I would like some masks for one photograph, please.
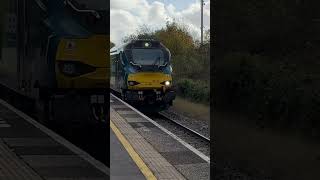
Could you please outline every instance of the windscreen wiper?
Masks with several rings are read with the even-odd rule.
[[[162,65],[158,65],[158,68],[167,66],[168,64],[168,62],[167,62]]]
[[[91,13],[98,19],[102,18],[101,17],[100,14],[96,11],[95,10],[85,9],[86,10],[82,9],[78,9],[75,5],[73,5],[71,1],[67,0],[65,0],[65,4],[67,4],[71,6],[75,11],[82,13]]]
[[[131,64],[135,66],[139,66],[138,67],[142,68],[142,65],[140,64],[135,63],[132,61],[130,61],[130,65]]]
[[[47,6],[42,2],[44,1],[39,0],[35,0],[38,5],[43,11],[47,11]]]
[[[160,62],[161,58],[159,57],[157,59],[156,57],[156,61],[153,63],[153,66],[157,64],[158,61],[159,63],[158,68],[167,66],[168,63],[167,62],[161,65],[160,66]]]

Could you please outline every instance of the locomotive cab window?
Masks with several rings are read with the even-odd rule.
[[[130,44],[129,44],[125,47],[125,51],[126,61],[127,62],[137,71],[162,71],[162,68],[165,67],[170,64],[170,52],[160,43],[156,41],[141,41],[139,40]]]
[[[133,60],[136,64],[145,65],[163,65],[166,61],[164,57],[164,53],[159,49],[133,49],[132,52],[132,62]]]

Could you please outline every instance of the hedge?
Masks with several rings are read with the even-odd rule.
[[[202,103],[207,104],[209,104],[210,100],[210,88],[209,84],[202,80],[182,79],[181,79],[176,82],[175,81],[176,89],[179,95],[185,98],[193,101]]]
[[[228,111],[235,111],[247,113],[253,115],[257,121],[272,126],[279,126],[289,128],[297,128],[306,132],[320,132],[320,75],[307,69],[309,68],[301,68],[300,64],[291,62],[287,59],[274,59],[252,54],[244,53],[231,53],[223,58],[222,61],[216,63],[214,71],[214,105]]]

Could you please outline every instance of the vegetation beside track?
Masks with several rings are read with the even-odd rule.
[[[177,113],[195,120],[206,122],[207,122],[208,126],[210,123],[210,107],[207,105],[199,103],[195,103],[182,97],[178,96],[175,100],[171,109],[172,110]]]
[[[314,20],[319,19],[320,13],[316,9],[320,3],[315,1],[298,1],[294,2],[285,0],[275,1],[264,1],[260,2],[251,0],[239,3],[229,0],[220,3],[219,12],[216,13],[215,27],[216,26],[215,52],[213,76],[215,81],[213,89],[214,95],[214,105],[222,111],[245,113],[257,121],[261,126],[278,127],[286,129],[295,129],[313,136],[320,136],[320,80],[319,65],[320,49],[319,22]]]

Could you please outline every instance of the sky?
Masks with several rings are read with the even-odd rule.
[[[190,33],[194,38],[199,40],[200,38],[201,11],[200,0],[110,0],[110,31],[111,41],[117,45],[122,43],[123,38],[128,35],[135,33],[140,26],[146,25],[153,30],[160,29],[165,26],[166,22],[175,20],[176,22],[184,24],[188,28]],[[204,0],[205,3],[204,8],[204,30],[210,29],[210,0]]]

